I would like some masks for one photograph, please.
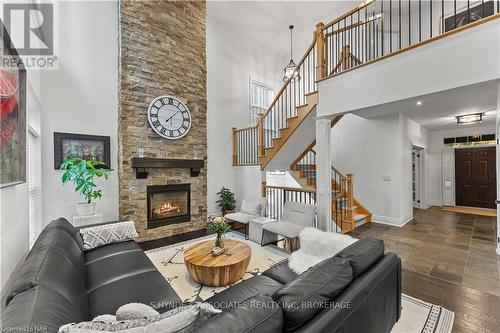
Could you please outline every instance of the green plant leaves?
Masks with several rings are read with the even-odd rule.
[[[75,187],[75,192],[80,192],[83,197],[90,203],[92,199],[100,199],[102,196],[102,190],[97,188],[97,186],[94,181],[94,177],[100,178],[101,176],[108,180],[108,175],[111,169],[97,168],[95,167],[101,167],[105,165],[102,161],[98,161],[95,157],[89,160],[84,160],[80,158],[73,158],[63,161],[60,167],[64,172],[61,179],[62,183],[65,184],[71,181]]]

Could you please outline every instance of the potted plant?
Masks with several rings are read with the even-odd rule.
[[[219,198],[216,202],[219,206],[221,209],[223,216],[227,213],[227,212],[232,211],[236,208],[236,201],[234,195],[234,194],[230,189],[223,187],[222,187],[220,191],[216,194],[220,197]]]
[[[94,157],[92,159],[86,160],[79,158],[73,158],[65,160],[61,165],[60,169],[64,171],[62,178],[63,185],[72,182],[76,192],[78,192],[84,197],[86,201],[77,204],[77,212],[79,216],[93,215],[95,211],[95,203],[91,201],[102,197],[102,190],[95,184],[94,179],[103,177],[108,180],[108,175],[111,170],[106,168],[104,162],[99,161]]]
[[[230,231],[231,229],[230,225],[226,221],[224,217],[216,217],[208,223],[207,227],[208,231],[216,233],[215,246],[212,251],[213,255],[218,255],[222,253],[224,248],[225,233]]]

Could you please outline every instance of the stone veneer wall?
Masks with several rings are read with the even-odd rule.
[[[121,219],[130,219],[136,222],[136,226],[141,241],[155,239],[204,228],[206,224],[207,206],[206,143],[206,56],[205,52],[206,38],[206,7],[204,1],[149,1],[126,0],[120,2],[120,22],[121,48],[119,106],[119,210]],[[191,222],[176,224],[147,230],[147,210],[146,185],[191,183]],[[173,141],[161,138],[150,128],[147,117],[147,108],[152,99],[161,95],[173,95],[185,103],[191,112],[192,124],[190,132],[182,139]],[[148,179],[135,179],[135,173],[130,164],[131,158],[137,156],[138,148],[144,148],[146,157],[174,158],[189,159],[196,158],[205,160],[205,166],[198,177],[190,177],[190,169],[150,169]]]

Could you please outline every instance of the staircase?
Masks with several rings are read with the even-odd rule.
[[[362,224],[371,222],[372,215],[353,195],[353,175],[348,174],[344,175],[332,165],[332,218],[343,234],[351,231]],[[316,162],[315,141],[290,166],[290,173],[303,188],[314,191],[316,190],[317,177],[316,172]],[[340,119],[339,119],[332,123],[333,127]]]
[[[317,81],[334,77],[408,51],[500,17],[500,2],[494,2],[493,13],[474,21],[461,22],[461,26],[457,26],[458,18],[464,13],[457,13],[457,1],[434,1],[429,1],[428,6],[407,6],[402,12],[402,2],[366,0],[350,11],[327,24],[318,23],[311,43],[304,55],[297,64],[295,75],[286,80],[269,107],[265,113],[260,114],[256,125],[241,129],[233,128],[233,148],[232,165],[237,166],[257,165],[264,171],[289,169],[302,187],[298,189],[263,187],[263,193],[269,194],[278,203],[271,215],[279,217],[281,205],[287,200],[295,200],[314,203],[316,199],[316,169],[314,145],[316,107],[318,103]],[[349,232],[361,224],[370,222],[372,214],[353,197],[353,175],[343,174],[332,165],[332,214],[334,222],[342,232]],[[343,117],[338,115],[332,122],[332,127]],[[415,17],[419,18],[417,26],[415,21]]]

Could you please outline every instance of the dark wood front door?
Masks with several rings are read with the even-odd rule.
[[[484,148],[468,148],[455,150],[455,167],[456,189],[456,206],[467,206],[487,208],[496,208],[495,202],[496,198],[496,166],[495,147],[488,147]]]

